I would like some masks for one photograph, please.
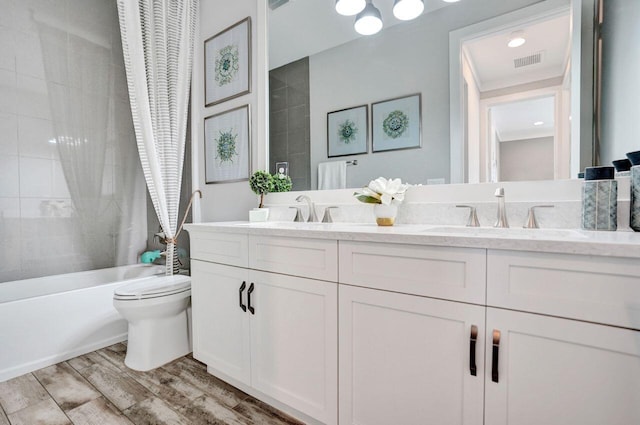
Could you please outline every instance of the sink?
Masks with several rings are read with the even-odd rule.
[[[436,226],[423,230],[427,233],[443,233],[457,235],[464,235],[480,237],[484,236],[489,237],[512,237],[536,239],[557,239],[572,238],[585,239],[588,237],[582,231],[570,229],[536,229],[514,228],[475,227],[455,226]]]

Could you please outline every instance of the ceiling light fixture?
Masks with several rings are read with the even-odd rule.
[[[508,47],[513,48],[521,46],[525,44],[526,40],[524,37],[524,31],[520,30],[519,31],[515,31],[510,34],[509,40],[507,44]]]
[[[544,125],[544,122],[542,121],[537,121],[532,124],[535,126],[540,126]]]
[[[366,5],[366,0],[336,0],[335,7],[336,11],[340,14],[346,16],[352,16],[362,12]]]
[[[405,21],[414,19],[420,15],[424,10],[424,4],[423,0],[394,0],[393,13],[397,19]]]
[[[449,3],[454,3],[459,1],[461,0],[443,0],[444,2]]]
[[[367,0],[366,6],[361,12],[357,14],[354,26],[355,30],[360,34],[365,35],[372,35],[382,30],[383,24],[380,11],[374,6],[371,0]]]

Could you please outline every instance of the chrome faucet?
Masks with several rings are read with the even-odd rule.
[[[509,226],[506,213],[505,200],[504,188],[498,188],[495,192],[494,196],[498,198],[498,207],[497,220],[493,227],[500,228],[508,228]]]
[[[306,201],[308,206],[309,212],[308,219],[307,217],[307,222],[318,222],[318,219],[315,210],[315,206],[313,202],[311,200],[309,196],[303,195],[301,195],[296,198],[297,203],[298,202]]]

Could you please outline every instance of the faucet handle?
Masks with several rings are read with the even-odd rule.
[[[468,205],[456,205],[456,208],[468,208],[469,210],[469,217],[466,226],[469,227],[479,227],[480,225],[479,221],[477,216],[476,207]]]
[[[325,208],[323,217],[322,222],[325,223],[332,223],[333,221],[331,214],[331,209],[336,209],[339,207],[335,206],[329,206]]]
[[[527,228],[532,229],[539,228],[539,226],[536,219],[535,213],[535,209],[538,208],[552,208],[555,206],[553,205],[537,205],[529,208],[528,212],[528,216],[523,228]]]
[[[296,209],[296,212],[295,217],[293,221],[296,222],[304,222],[303,216],[302,213],[301,208],[299,207],[292,206],[291,209]]]

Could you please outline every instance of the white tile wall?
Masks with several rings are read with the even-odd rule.
[[[2,155],[0,158],[0,197],[19,197],[19,157],[16,155]]]
[[[0,113],[15,113],[16,101],[16,72],[0,69]]]
[[[55,143],[50,142],[56,138],[54,131],[52,121],[44,119],[24,116],[18,116],[18,133],[20,140],[19,152],[21,156],[49,159],[55,159],[59,158],[58,151]]]
[[[146,202],[144,181],[138,159],[131,117],[115,0],[0,0],[0,231],[4,246],[11,246],[0,263],[0,282],[11,280],[132,263],[146,246]],[[91,179],[94,170],[102,170],[102,185],[92,202],[96,209],[89,218],[80,217],[69,190],[62,162],[72,159],[52,141],[59,136],[69,136],[87,140],[89,147],[71,156],[80,159],[72,171],[83,179]]]
[[[0,155],[18,155],[18,123],[17,118],[14,114],[0,113]]]
[[[3,69],[11,71],[15,71],[16,67],[15,54],[15,44],[13,32],[6,28],[0,27],[0,69]]]

